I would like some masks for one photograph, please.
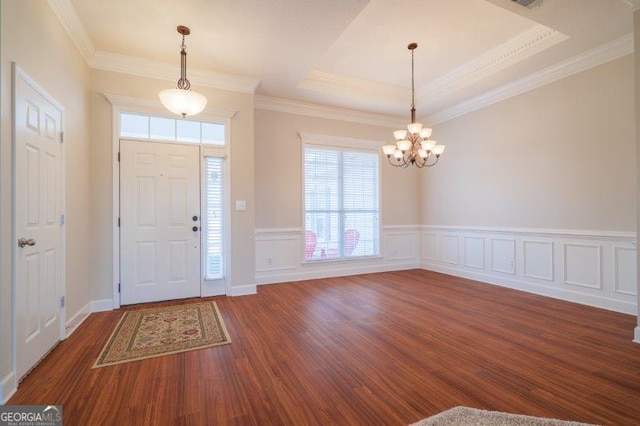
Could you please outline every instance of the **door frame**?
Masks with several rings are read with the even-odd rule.
[[[61,111],[60,129],[63,136],[65,129],[65,108],[39,84],[22,69],[16,62],[12,62],[11,121],[12,165],[12,231],[11,235],[12,241],[12,311],[11,315],[12,321],[12,372],[17,375],[17,359],[18,355],[17,332],[18,323],[17,318],[18,264],[17,233],[17,217],[16,213],[17,205],[17,153],[16,118],[17,84],[18,78],[22,79],[47,101]],[[66,298],[66,235],[63,221],[60,226],[60,250],[59,269],[60,279],[58,296]],[[61,204],[59,214],[64,217],[66,209],[66,193],[65,144],[63,138],[60,147],[60,166],[59,176]],[[60,320],[60,341],[64,340],[66,336],[66,302],[63,306],[59,306]],[[16,377],[16,383],[21,377]]]
[[[117,309],[121,307],[119,286],[121,282],[120,269],[120,229],[118,223],[120,215],[120,164],[118,159],[120,140],[120,113],[126,113],[150,115],[175,119],[179,117],[166,110],[158,99],[153,100],[136,98],[112,94],[104,94],[105,98],[112,104],[112,203],[113,207],[112,216],[112,257],[113,297],[108,306],[104,306],[105,309]],[[230,175],[230,163],[231,121],[237,111],[214,107],[206,107],[203,112],[193,118],[197,121],[205,121],[225,125],[225,156],[228,161],[226,171]],[[230,296],[232,287],[231,266],[230,255],[226,255],[226,294]],[[225,214],[228,219],[225,225],[225,233],[229,233],[231,226],[230,206],[227,204]],[[232,253],[230,244],[226,249],[227,254]],[[200,149],[200,162],[203,158],[203,149]],[[231,186],[227,186],[227,193]]]

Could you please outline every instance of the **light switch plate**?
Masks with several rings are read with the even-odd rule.
[[[246,209],[246,201],[244,200],[236,200],[236,211],[245,211]]]

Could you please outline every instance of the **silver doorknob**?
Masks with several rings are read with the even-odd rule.
[[[18,246],[22,248],[28,245],[29,246],[33,246],[37,243],[36,242],[34,239],[30,239],[20,238],[18,241]]]

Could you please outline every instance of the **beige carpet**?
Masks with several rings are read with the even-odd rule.
[[[588,426],[588,424],[576,422],[504,413],[503,412],[489,411],[466,407],[456,407],[415,423],[412,426],[494,426],[498,425],[505,426]]]
[[[164,307],[127,311],[123,315],[93,367],[95,368],[199,349],[232,343],[215,302],[202,302]]]

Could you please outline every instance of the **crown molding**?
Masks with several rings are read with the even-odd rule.
[[[501,45],[422,87],[418,92],[419,103],[425,104],[429,101],[450,91],[459,89],[506,68],[514,64],[568,39],[567,35],[542,25],[537,25]]]
[[[303,102],[260,95],[254,96],[254,108],[259,109],[299,115],[343,121],[384,127],[397,128],[404,128],[405,124],[400,118],[388,115],[353,110]]]
[[[640,0],[623,0],[632,10],[634,12],[640,9]]]
[[[351,138],[347,137],[299,132],[299,135],[302,143],[306,145],[314,145],[329,146],[343,148],[351,148],[366,149],[378,151],[385,142],[367,139]]]
[[[72,0],[48,0],[49,5],[79,51],[87,64],[90,64],[92,58],[95,52],[95,48],[71,1]]]
[[[632,33],[586,51],[579,55],[519,79],[479,96],[475,97],[427,117],[423,122],[428,122],[432,125],[438,124],[454,118],[542,86],[632,53],[634,50]]]
[[[169,112],[162,104],[159,99],[151,99],[137,98],[114,94],[104,94],[105,98],[113,105],[124,111],[160,115],[180,119],[178,115]],[[207,106],[202,112],[195,116],[198,122],[202,118],[217,118],[230,119],[234,117],[237,111],[222,108]]]
[[[172,64],[102,51],[97,51],[92,42],[73,5],[71,0],[48,0],[49,5],[66,31],[86,62],[91,68],[172,81],[177,79],[179,69],[176,64]],[[254,93],[260,81],[254,78],[238,76],[217,72],[191,68],[189,76],[191,82],[197,85],[245,93]]]
[[[376,100],[385,99],[387,103],[404,104],[410,97],[410,90],[384,83],[356,78],[312,69],[308,76],[303,79],[297,86],[298,88],[310,90],[323,93],[337,93],[362,100]]]
[[[90,63],[91,68],[151,78],[173,81],[177,79],[179,70],[176,64],[172,64],[102,51],[96,51]],[[192,84],[220,89],[253,94],[261,80],[253,78],[237,76],[218,72],[189,68],[189,79]]]

